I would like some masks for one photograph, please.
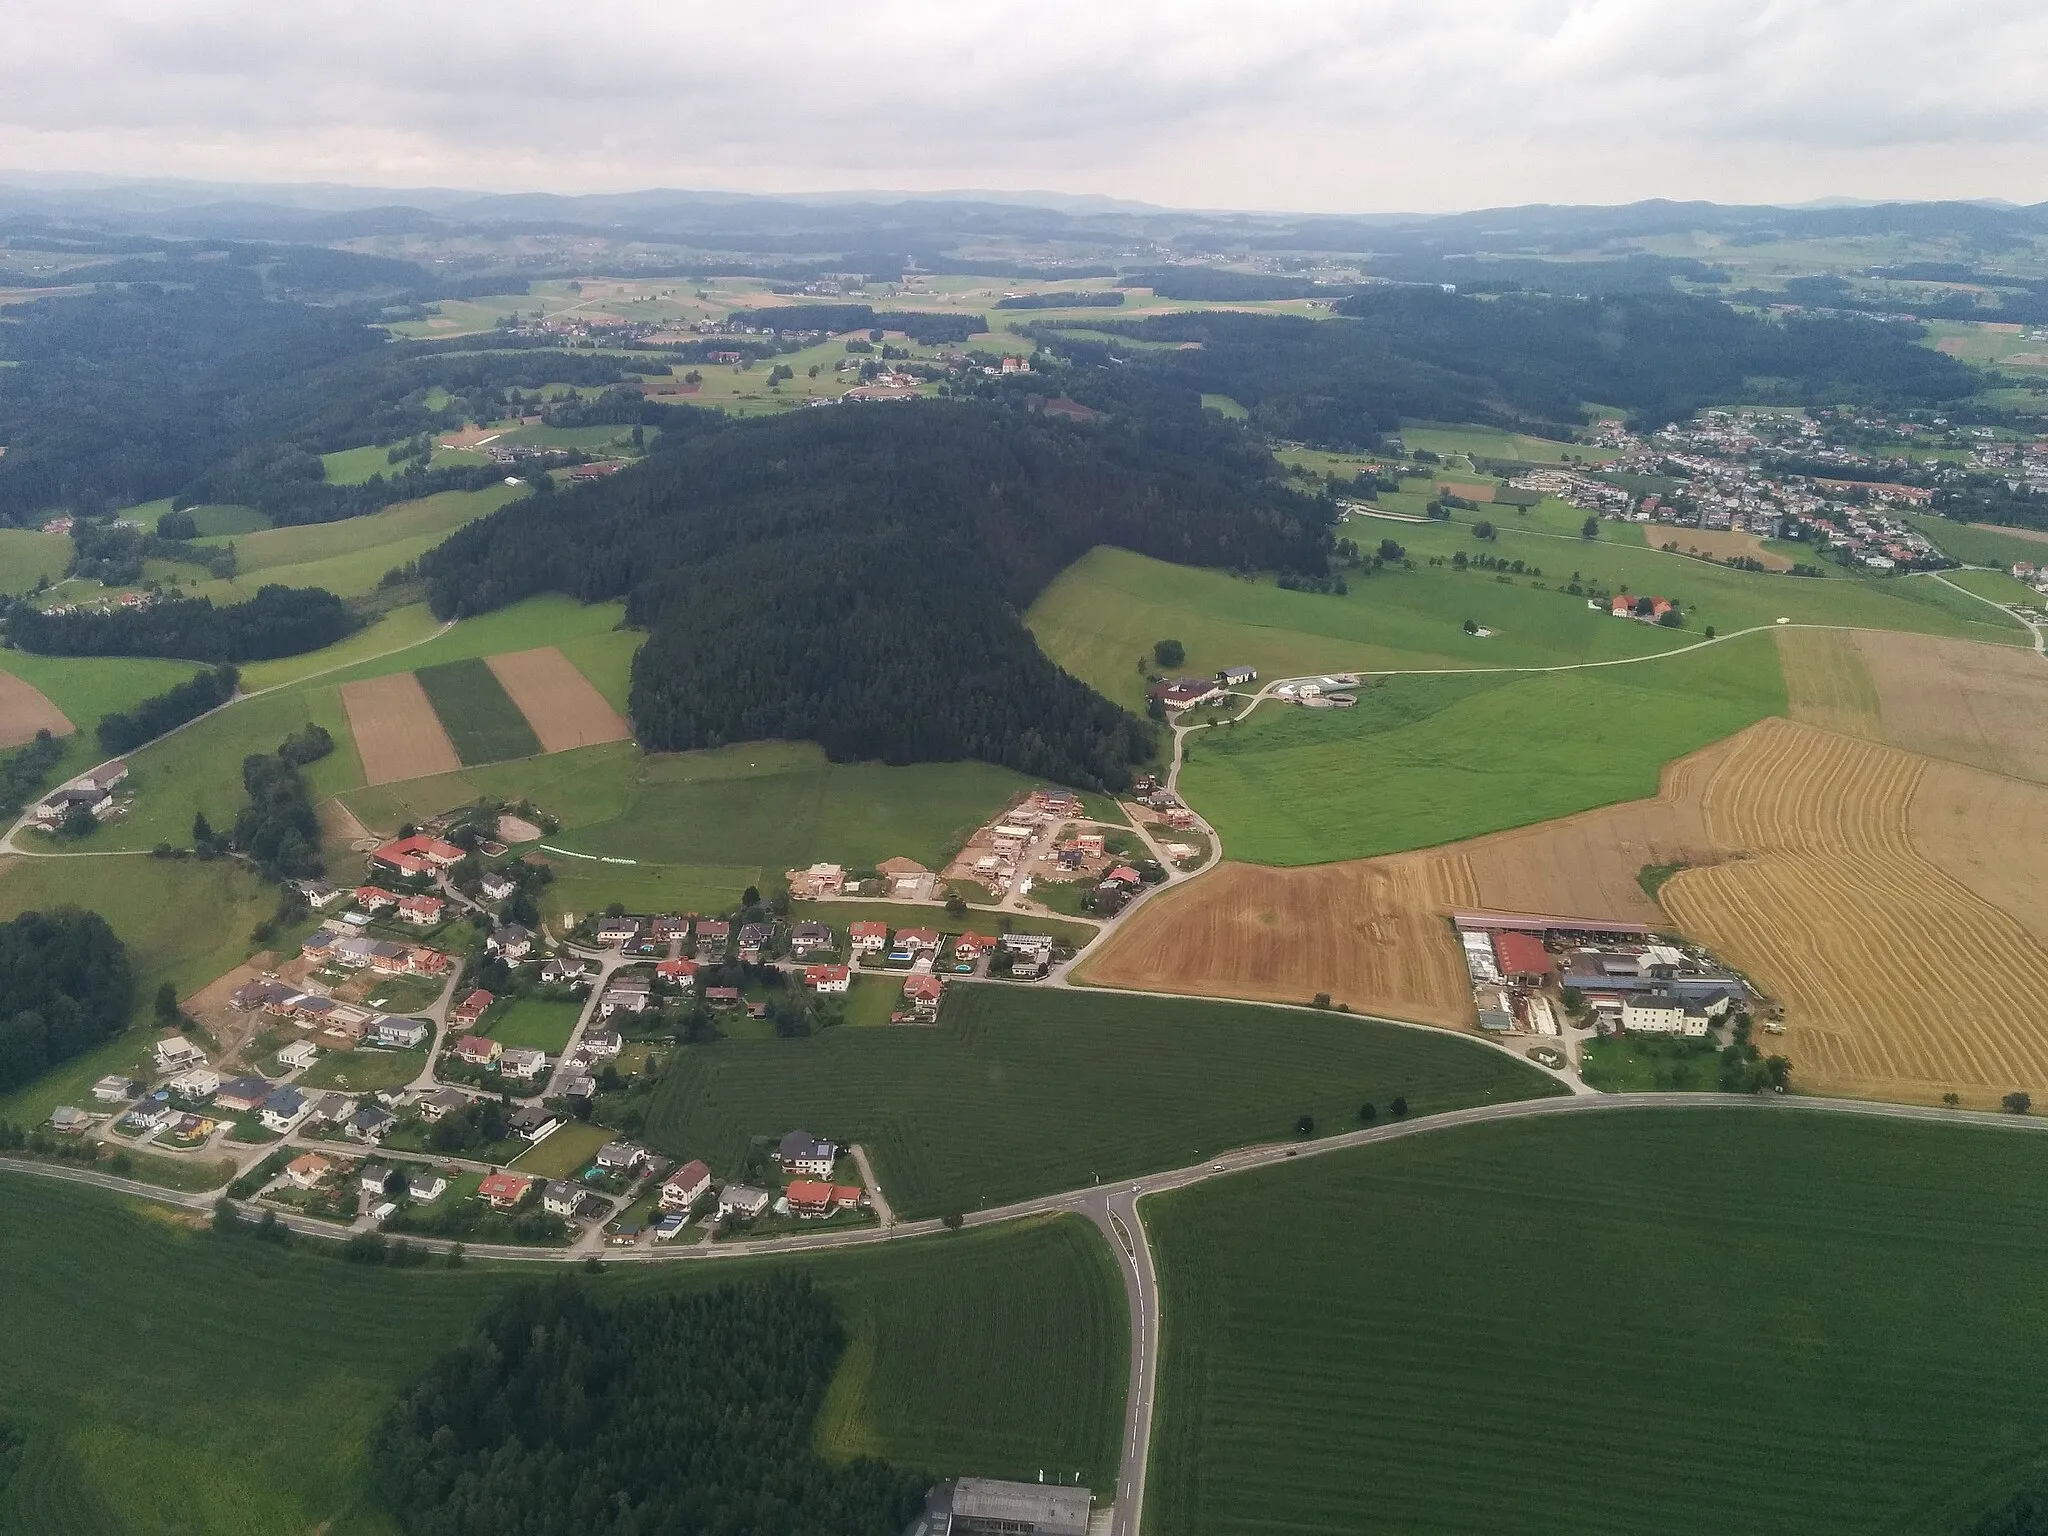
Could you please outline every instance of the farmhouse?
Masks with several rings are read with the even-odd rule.
[[[839,1157],[839,1148],[831,1142],[818,1139],[801,1130],[788,1133],[779,1144],[773,1156],[785,1175],[793,1174],[819,1178],[829,1178]]]
[[[464,849],[423,834],[385,843],[371,854],[372,862],[382,865],[408,877],[430,875],[454,865],[464,857]]]
[[[1170,710],[1182,710],[1222,697],[1222,689],[1216,680],[1211,678],[1180,678],[1152,685],[1148,690],[1148,696]]]
[[[1708,1031],[1708,1015],[1704,1012],[1690,1009],[1676,994],[1668,990],[1653,989],[1624,998],[1621,1013],[1622,1028],[1629,1033],[1678,1036],[1684,1038],[1702,1038]]]
[[[38,823],[56,826],[74,809],[82,808],[98,819],[104,819],[115,810],[115,802],[107,790],[83,783],[57,789],[37,804],[35,815]]]
[[[1225,689],[1234,688],[1256,680],[1259,674],[1255,668],[1248,666],[1233,666],[1221,669],[1217,675],[1217,683]]]
[[[1540,987],[1550,978],[1555,968],[1550,956],[1540,940],[1529,934],[1511,931],[1494,934],[1492,941],[1501,977],[1512,985],[1527,987]]]

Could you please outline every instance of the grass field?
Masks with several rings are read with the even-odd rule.
[[[4,1174],[10,1218],[0,1236],[0,1286],[17,1333],[10,1360],[9,1413],[29,1434],[21,1471],[0,1495],[0,1531],[292,1535],[319,1528],[335,1536],[397,1536],[368,1480],[363,1441],[385,1406],[507,1288],[538,1282],[532,1269],[384,1270],[245,1241],[225,1241],[111,1197]],[[851,1340],[815,1431],[830,1452],[868,1451],[936,1472],[1035,1478],[1040,1467],[1112,1478],[1121,1416],[1127,1330],[1122,1288],[1094,1231],[1074,1218],[795,1262],[831,1293]],[[625,1297],[697,1289],[767,1270],[776,1260],[636,1267],[587,1280],[601,1295]]]
[[[1968,564],[2001,567],[2023,562],[2037,566],[2048,560],[2048,534],[2030,534],[2025,530],[2005,530],[1982,525],[1961,523],[1939,516],[1908,513],[1906,519],[1947,554]]]
[[[72,554],[72,542],[68,535],[30,529],[0,528],[0,595],[17,595],[30,591],[40,577],[55,582],[63,576]]]
[[[2005,570],[1971,570],[1951,570],[1943,573],[1944,579],[1978,596],[2003,605],[2042,606],[2042,595],[2013,577]],[[2043,545],[2044,554],[2048,554],[2048,545]]]
[[[1482,457],[1538,463],[1559,463],[1568,455],[1598,460],[1602,452],[1585,446],[1473,426],[1449,426],[1440,424],[1404,423],[1400,431],[1401,443],[1410,454],[1422,449],[1444,455],[1478,455]]]
[[[361,1094],[395,1089],[411,1083],[428,1064],[428,1054],[424,1046],[413,1050],[359,1049],[327,1052],[297,1080],[299,1086],[311,1088],[344,1088]]]
[[[550,1179],[566,1179],[584,1168],[614,1134],[605,1127],[586,1123],[572,1123],[564,1125],[520,1155],[510,1165],[522,1173]]]
[[[1786,707],[1776,652],[1768,636],[1753,636],[1639,664],[1559,673],[1392,677],[1361,693],[1355,709],[1314,711],[1268,703],[1240,725],[1197,731],[1178,784],[1188,799],[1216,826],[1230,858],[1275,866],[1320,863],[1424,847],[1655,793],[1662,764]]]
[[[273,526],[270,518],[253,507],[233,504],[210,504],[188,508],[200,535],[243,535],[269,529]]]
[[[487,663],[478,657],[419,668],[415,674],[425,691],[465,766],[540,755],[541,745],[533,729]]]
[[[362,484],[377,476],[391,477],[400,472],[400,466],[391,462],[388,447],[383,445],[369,445],[321,455],[325,482],[340,485]]]
[[[244,691],[253,692],[299,681],[401,650],[434,636],[441,626],[424,604],[414,604],[389,611],[353,635],[329,647],[294,657],[251,663],[241,669]]]
[[[75,725],[76,734],[66,739],[66,750],[51,778],[52,785],[101,761],[105,755],[96,742],[95,727],[107,713],[128,710],[143,700],[190,679],[197,669],[194,663],[140,658],[48,657],[0,648],[0,668],[35,687]]]
[[[537,1048],[557,1057],[565,1046],[581,1012],[581,1004],[535,998],[519,998],[502,1005],[484,1021],[483,1033],[510,1047]]]
[[[91,1083],[102,1074],[131,1069],[145,1057],[155,1034],[146,1029],[151,998],[159,983],[169,979],[184,998],[248,957],[248,930],[275,909],[275,893],[238,862],[161,861],[144,857],[15,858],[0,860],[0,921],[29,910],[73,903],[102,913],[127,946],[137,979],[135,1029],[0,1100],[0,1119],[37,1124],[58,1104],[86,1104]]]
[[[669,1154],[703,1157],[720,1177],[738,1172],[751,1137],[779,1138],[793,1127],[867,1147],[891,1204],[910,1217],[976,1209],[1107,1179],[1186,1164],[1231,1146],[1291,1137],[1296,1116],[1310,1112],[1323,1133],[1352,1127],[1360,1102],[1405,1095],[1416,1113],[1552,1092],[1551,1082],[1506,1056],[1461,1039],[1330,1014],[981,985],[955,987],[936,1028],[840,1029],[800,1040],[730,1041],[684,1049],[669,1068],[649,1116],[648,1139]]]
[[[1958,1531],[2048,1457],[2048,1315],[2038,1303],[2038,1273],[2048,1254],[2048,1136],[1720,1110],[1608,1113],[1431,1135],[1159,1197],[1144,1205],[1164,1286],[1165,1331],[1146,1528],[1175,1536],[1209,1532],[1375,1530],[1649,1536],[1710,1531],[1797,1534]]]

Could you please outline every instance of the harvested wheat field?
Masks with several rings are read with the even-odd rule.
[[[489,668],[531,726],[545,753],[550,753],[593,744],[630,739],[631,727],[559,649],[549,646],[487,658]]]
[[[2048,952],[2016,918],[1997,907],[1914,846],[1911,809],[1929,767],[1924,758],[1775,719],[1753,728],[1707,782],[1700,809],[1706,834],[1718,844],[1747,850],[1747,856],[1679,873],[1663,888],[1663,903],[1684,932],[1712,946],[1784,1003],[1788,1025],[1782,1044],[1806,1090],[1932,1102],[1951,1090],[1980,1107],[2015,1089],[2048,1094],[2048,1024],[2039,1003],[2048,993]],[[1980,823],[1976,835],[2006,846],[2001,829]],[[1950,822],[1950,837],[1969,836],[1969,822]]]
[[[1871,630],[1855,635],[1857,648],[1874,683],[1882,740],[1900,749],[2040,782],[2048,782],[2048,665],[2029,649]]]
[[[1471,1023],[1473,1005],[1464,965],[1444,913],[1474,903],[1477,894],[1459,861],[1429,854],[1407,854],[1341,864],[1284,869],[1228,863],[1141,908],[1085,963],[1082,975],[1092,985],[1306,1003],[1319,991],[1355,1010],[1456,1027]]]
[[[368,784],[372,785],[455,771],[461,766],[457,753],[417,678],[409,672],[344,684],[340,691]]]
[[[1650,541],[1659,548],[1675,542],[1680,552],[1701,555],[1723,563],[1736,558],[1752,560],[1771,571],[1788,571],[1794,563],[1790,558],[1767,548],[1760,538],[1750,533],[1692,528],[1651,528],[1644,530]]]
[[[0,749],[11,748],[32,741],[40,730],[48,729],[55,736],[71,735],[76,727],[41,691],[10,673],[0,672]]]
[[[1914,846],[1944,872],[2019,922],[2038,941],[2048,946],[2048,881],[2043,880],[2032,851],[2048,846],[2048,787],[1952,763],[1929,763],[1909,808],[1909,827]]]

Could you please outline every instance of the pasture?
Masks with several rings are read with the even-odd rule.
[[[1977,596],[2004,606],[2038,607],[2042,605],[2042,595],[2003,570],[1962,569],[1943,572],[1943,579]]]
[[[305,680],[405,650],[435,636],[443,627],[423,604],[410,604],[382,614],[363,629],[331,646],[293,657],[249,663],[241,669],[244,691],[255,692]]]
[[[1190,735],[1178,787],[1217,829],[1229,858],[1277,866],[1322,863],[1428,846],[1544,820],[1655,792],[1661,765],[1786,707],[1776,653],[1768,638],[1755,635],[1631,665],[1547,673],[1395,676],[1359,693],[1355,709],[1323,711],[1266,703],[1240,724],[1199,730]]]
[[[1956,522],[1941,516],[1907,513],[1905,518],[1949,556],[1968,564],[2004,568],[2022,562],[2038,566],[2048,559],[2048,531]]]
[[[1450,1531],[1636,1536],[1738,1530],[1767,1536],[1961,1530],[2048,1459],[2048,1412],[2037,1386],[2048,1365],[2048,1316],[2038,1303],[2038,1274],[2048,1254],[2048,1137],[2014,1131],[1885,1123],[1752,1109],[1583,1114],[1420,1136],[1149,1199],[1143,1207],[1165,1292],[1159,1407],[1148,1486],[1147,1529],[1177,1536],[1260,1529]]]
[[[195,663],[159,659],[41,656],[13,649],[0,649],[0,670],[32,688],[76,727],[53,777],[53,784],[101,761],[104,756],[97,744],[95,729],[100,719],[108,713],[132,709],[137,703],[190,679],[197,668]]]
[[[15,596],[29,592],[41,578],[55,583],[62,578],[69,563],[73,548],[69,535],[22,528],[0,528],[0,596]]]
[[[484,658],[470,658],[418,669],[414,675],[429,700],[462,764],[470,765],[540,755],[542,748],[536,733]]]
[[[777,1139],[794,1127],[865,1146],[894,1208],[911,1217],[980,1209],[1104,1180],[1188,1164],[1233,1145],[1289,1139],[1297,1115],[1311,1113],[1323,1134],[1353,1126],[1360,1103],[1405,1095],[1416,1114],[1555,1092],[1551,1081],[1500,1053],[1454,1037],[1326,1013],[1264,1009],[1248,1005],[985,986],[956,985],[936,1027],[841,1028],[803,1039],[733,1040],[682,1049],[668,1066],[648,1117],[649,1142],[677,1157],[702,1157],[720,1177],[739,1172],[753,1137]]]
[[[76,727],[56,705],[26,681],[10,673],[0,672],[0,749],[18,747],[33,740],[45,730],[56,737],[72,734]]]
[[[368,1478],[365,1438],[388,1403],[507,1289],[547,1280],[530,1268],[382,1269],[196,1230],[189,1221],[96,1193],[5,1173],[10,1221],[0,1239],[0,1283],[16,1328],[8,1411],[28,1437],[21,1470],[0,1494],[0,1529],[288,1536],[316,1528],[341,1536],[397,1536]],[[1128,1326],[1122,1290],[1099,1237],[1076,1217],[805,1260],[746,1259],[645,1266],[580,1279],[606,1298],[705,1288],[794,1263],[830,1292],[850,1340],[814,1431],[826,1455],[869,1453],[951,1474],[1036,1478],[1040,1466],[1112,1478],[1121,1417]]]
[[[1602,452],[1581,444],[1506,432],[1485,427],[1403,422],[1399,436],[1406,452],[1431,451],[1443,456],[1458,455],[1542,464],[1563,463],[1567,456],[1599,460]]]

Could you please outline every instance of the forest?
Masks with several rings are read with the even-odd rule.
[[[327,646],[361,628],[363,621],[342,599],[322,589],[266,585],[245,602],[216,607],[210,598],[166,597],[142,606],[107,611],[46,612],[20,601],[7,610],[7,634],[19,649],[40,654],[86,656],[145,656],[213,662],[238,662],[296,655]]]
[[[371,1438],[372,1476],[412,1536],[550,1536],[571,1530],[598,1536],[812,1536],[897,1536],[921,1506],[929,1478],[868,1457],[831,1465],[811,1448],[812,1425],[847,1339],[826,1296],[806,1278],[786,1273],[700,1292],[601,1304],[569,1280],[514,1292],[392,1408]]]
[[[45,911],[30,911],[0,925],[0,1092],[5,1092],[117,1034],[127,1025],[135,983],[124,944],[99,914],[71,907]]]
[[[282,742],[274,754],[252,754],[243,759],[242,778],[249,799],[239,812],[232,831],[233,846],[248,857],[268,878],[279,881],[317,876],[324,871],[319,851],[320,833],[315,809],[299,768],[334,751],[333,736],[317,723],[311,723]]]
[[[1218,312],[1090,322],[1090,327],[1148,342],[1200,342],[1198,349],[1132,353],[1131,362],[1199,392],[1227,394],[1248,407],[1253,425],[1273,436],[1351,451],[1370,451],[1405,418],[1497,424],[1563,437],[1583,421],[1587,401],[1625,407],[1639,425],[1661,425],[1708,401],[1749,397],[1779,403],[1933,405],[1972,394],[1979,382],[1968,366],[1915,343],[1915,328],[1847,317],[1766,321],[1743,315],[1716,299],[1631,292],[1577,299],[1514,293],[1484,301],[1430,287],[1381,286],[1341,299],[1334,308],[1354,324]],[[1078,359],[1102,356],[1103,345],[1064,337],[1050,326],[1036,328],[1042,337]]]
[[[197,673],[189,680],[141,701],[130,710],[108,713],[97,724],[97,738],[102,750],[115,755],[127,752],[233,699],[240,679],[236,667],[224,665]]]
[[[1193,394],[1102,376],[1088,403],[1113,403],[1109,418],[1082,426],[1032,413],[1021,395],[983,403],[935,401],[798,413],[735,423],[672,443],[665,436],[641,467],[594,486],[524,500],[458,532],[419,563],[435,611],[446,618],[482,612],[548,589],[589,601],[625,596],[629,621],[653,631],[634,664],[631,707],[640,741],[676,750],[765,737],[817,739],[834,759],[900,762],[975,757],[1082,787],[1120,787],[1154,748],[1151,729],[1055,667],[1039,651],[1018,616],[1061,569],[1095,544],[1116,544],[1166,559],[1240,569],[1324,571],[1335,507],[1283,488],[1262,445],[1202,410]]]

